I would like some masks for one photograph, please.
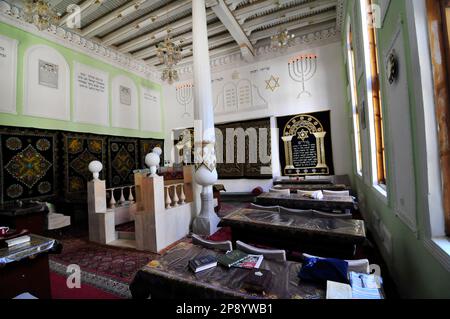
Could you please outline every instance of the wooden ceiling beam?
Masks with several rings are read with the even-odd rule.
[[[278,25],[271,28],[255,32],[250,36],[250,40],[255,44],[258,41],[263,39],[268,38],[277,34],[280,32],[280,28],[288,30],[292,30],[313,25],[332,20],[336,20],[336,11],[327,12],[309,17],[293,21],[283,25]]]
[[[111,45],[116,43],[122,40],[134,32],[145,27],[166,16],[173,16],[181,13],[187,10],[191,7],[191,0],[182,0],[170,4],[146,15],[133,22],[126,25],[116,30],[102,38],[102,44],[107,45]]]
[[[107,25],[116,21],[116,19],[121,19],[126,16],[136,11],[143,3],[148,0],[135,0],[129,1],[125,4],[114,10],[110,13],[95,21],[86,27],[81,30],[81,35],[86,38],[87,36],[92,37],[96,35],[99,31],[99,29]]]
[[[142,35],[132,40],[126,42],[119,46],[118,45],[118,49],[123,52],[129,52],[134,51],[146,46],[150,42],[155,42],[163,38],[167,35],[167,30],[171,30],[172,34],[180,33],[192,29],[192,17],[188,15],[188,17],[178,20],[168,25],[158,29]],[[207,12],[207,20],[209,21],[215,17],[214,13],[210,9]]]
[[[242,56],[247,62],[251,62],[255,55],[255,50],[252,44],[243,30],[240,24],[235,18],[233,14],[228,7],[224,0],[209,0],[208,4],[219,19],[223,23],[237,43],[241,49]]]
[[[330,9],[336,7],[336,0],[320,0],[310,3],[302,4],[295,7],[285,9],[247,21],[242,26],[248,36],[255,30],[264,26],[276,24],[288,19],[301,15],[310,15],[315,14],[319,11]]]
[[[140,50],[133,53],[133,57],[143,59],[147,58],[156,54],[156,42],[151,47]],[[227,31],[226,27],[220,22],[217,22],[208,27],[208,36],[210,37],[222,32]],[[172,39],[175,44],[179,45],[184,44],[188,44],[192,43],[192,32],[187,32],[189,33],[182,34]]]

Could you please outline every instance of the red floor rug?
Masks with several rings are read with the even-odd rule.
[[[128,286],[137,271],[150,261],[157,258],[158,255],[152,253],[101,245],[90,242],[86,239],[76,238],[62,240],[63,250],[61,254],[50,256],[50,266],[52,271],[63,276],[67,276],[67,266],[73,264],[79,265],[81,272],[81,278],[82,284],[87,284],[95,287],[105,292],[113,294],[119,297],[126,298],[131,297]]]
[[[69,289],[67,286],[66,281],[67,278],[54,272],[50,272],[51,288],[52,298],[55,299],[109,299],[121,299],[120,297],[114,294],[108,293],[102,290],[83,282],[80,288]]]

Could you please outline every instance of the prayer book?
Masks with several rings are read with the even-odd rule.
[[[208,256],[203,256],[192,259],[189,262],[189,267],[196,273],[212,268],[217,266],[217,261],[216,257],[211,255],[206,255]]]

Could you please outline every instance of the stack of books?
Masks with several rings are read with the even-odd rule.
[[[30,242],[31,240],[30,236],[26,235],[22,236],[10,239],[4,240],[5,244],[6,247],[10,248],[14,246]]]

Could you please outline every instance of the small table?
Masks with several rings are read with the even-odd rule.
[[[300,194],[292,194],[288,195],[281,193],[277,193],[265,193],[256,197],[256,204],[264,206],[282,206],[287,208],[300,209],[311,209],[328,212],[353,213],[356,208],[356,204],[352,196],[324,196],[324,198],[319,200],[306,197]]]
[[[31,242],[17,245],[10,248],[0,248],[0,288],[0,299],[10,299],[22,293],[27,292],[41,299],[51,299],[50,277],[48,257],[48,253],[54,250],[58,243],[53,239],[43,237],[31,234]]]
[[[152,299],[165,298],[200,298],[204,299],[217,298],[231,298],[235,299],[248,298],[270,298],[289,299],[293,298],[312,299],[318,299],[325,298],[325,290],[312,284],[301,282],[297,275],[301,267],[301,263],[291,262],[278,262],[263,260],[260,268],[270,270],[273,276],[269,290],[266,295],[249,293],[241,288],[243,280],[250,270],[233,267],[229,269],[219,265],[211,269],[195,274],[188,268],[189,260],[198,256],[211,255],[217,256],[221,252],[182,242],[169,251],[159,259],[151,262],[138,271],[130,285],[130,290],[133,298],[138,299],[148,298],[151,294]]]
[[[231,213],[222,219],[218,226],[225,227],[231,227],[233,240],[239,240],[254,244],[256,243],[284,249],[290,249],[320,256],[341,258],[345,259],[352,258],[355,252],[355,245],[363,243],[366,239],[365,225],[363,220],[353,220],[334,218],[328,218],[305,216],[295,213],[280,213],[254,209],[247,209],[243,208]]]

